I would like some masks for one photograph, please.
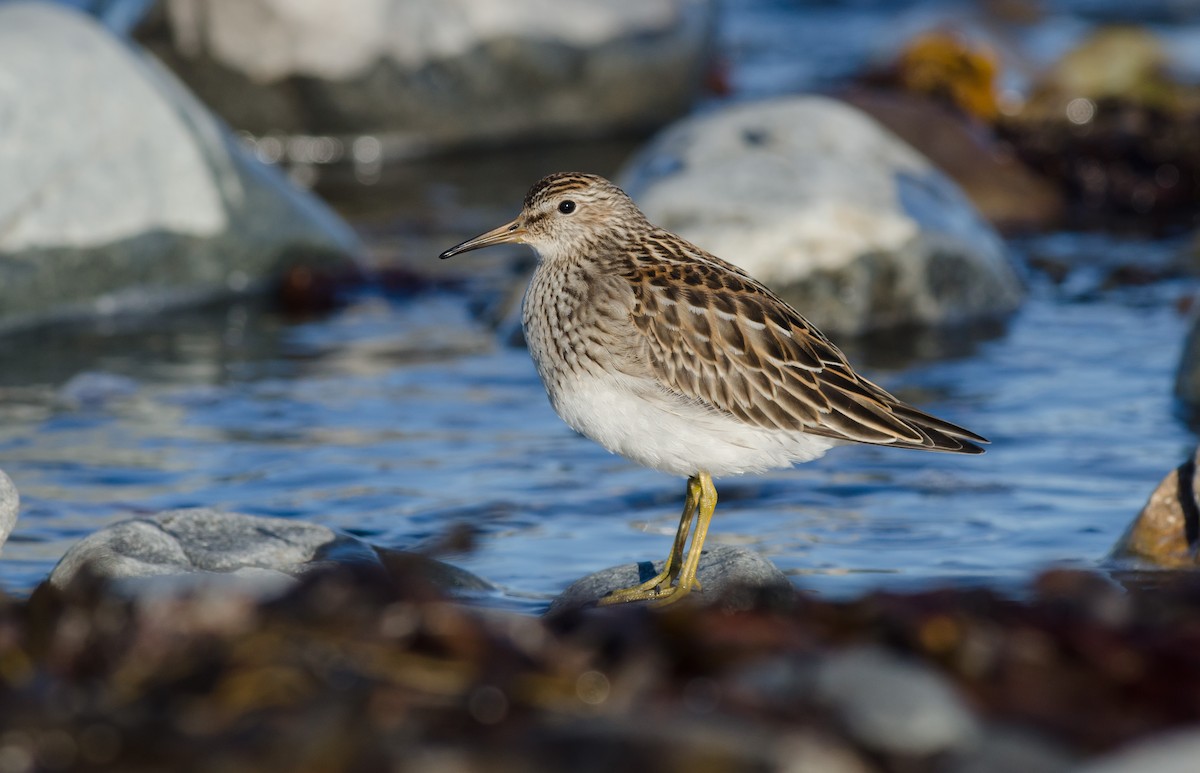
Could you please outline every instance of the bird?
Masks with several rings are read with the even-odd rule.
[[[537,263],[522,303],[522,322],[526,343],[554,410],[570,427],[608,450],[646,467],[687,479],[685,502],[672,547],[661,572],[642,583],[606,594],[599,605],[646,601],[658,606],[674,603],[701,587],[696,573],[718,497],[713,478],[779,469],[815,459],[834,446],[855,443],[965,454],[982,454],[986,438],[911,406],[857,373],[837,346],[779,296],[739,267],[650,222],[627,194],[602,176],[562,171],[542,178],[529,189],[517,218],[442,252],[441,260],[497,244],[526,244],[537,253]]]

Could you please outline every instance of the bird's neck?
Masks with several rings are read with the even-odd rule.
[[[535,295],[544,293],[556,296],[558,300],[551,305],[558,314],[570,314],[590,283],[597,269],[595,263],[585,255],[565,251],[558,254],[549,254],[539,251],[538,262],[530,287],[530,293]]]

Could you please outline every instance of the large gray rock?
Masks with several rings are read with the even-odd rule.
[[[117,587],[134,595],[227,581],[250,591],[269,593],[288,587],[294,578],[316,568],[339,564],[363,567],[387,576],[390,566],[407,557],[409,571],[415,567],[429,583],[450,591],[483,591],[491,586],[469,573],[424,557],[392,551],[381,551],[364,542],[319,525],[296,520],[248,515],[201,508],[169,511],[154,516],[115,523],[81,540],[69,549],[50,574],[49,584],[64,589],[85,570],[92,577],[116,582]]]
[[[714,5],[710,0],[579,0],[483,2],[476,0],[310,0],[301,4],[270,0],[169,0],[138,32],[138,37],[232,125],[257,133],[376,134],[380,140],[352,146],[322,145],[332,155],[409,153],[469,143],[492,143],[535,136],[592,136],[663,124],[685,111],[697,95],[711,48]]]
[[[159,64],[139,54],[87,16],[53,3],[0,3],[0,181],[0,328],[52,317],[164,306],[253,288],[266,278],[297,264],[351,264],[361,248],[353,232],[325,206],[243,151],[227,130]]]
[[[17,521],[19,510],[19,497],[18,492],[12,481],[4,472],[0,469],[0,548],[4,544],[14,528]]]
[[[748,608],[766,596],[783,598],[796,592],[787,576],[768,560],[757,553],[737,546],[717,545],[703,551],[698,566],[697,575],[703,590],[692,592],[682,603],[714,604],[732,610]],[[592,605],[614,590],[631,587],[652,577],[663,569],[664,561],[652,563],[648,561],[605,569],[582,578],[571,585],[552,602],[547,614],[552,615]]]
[[[625,167],[619,181],[651,220],[744,269],[778,291],[820,327],[850,333],[910,324],[945,325],[1002,316],[1016,309],[1023,297],[1023,286],[994,230],[981,218],[957,186],[919,154],[859,110],[824,97],[791,97],[728,107],[689,118],[666,129]]]

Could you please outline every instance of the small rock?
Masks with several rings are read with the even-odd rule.
[[[333,134],[306,142],[270,140],[292,162],[346,161],[368,170],[391,158],[470,144],[492,144],[535,136],[587,137],[657,127],[685,112],[698,95],[712,47],[715,4],[707,0],[611,0],[601,4],[586,0],[510,0],[501,4],[464,0],[309,0],[301,4],[261,0],[218,2],[174,0],[160,4],[136,36],[233,126],[258,134]]]
[[[0,151],[0,179],[18,182],[0,187],[0,329],[58,318],[161,308],[254,290],[293,265],[357,268],[362,248],[354,232],[329,209],[248,154],[216,118],[155,61],[143,56],[88,16],[57,3],[0,3],[0,118],[5,144]]]
[[[0,548],[4,544],[15,526],[18,517],[20,500],[18,492],[12,480],[0,469]]]
[[[959,188],[922,156],[856,108],[824,97],[791,97],[723,108],[684,120],[668,128],[639,153],[620,175],[621,182],[651,221],[740,266],[784,296],[820,327],[848,334],[912,324],[943,325],[1000,317],[1016,309],[1023,297],[1023,286],[997,234],[978,214]]]
[[[1152,736],[1077,769],[1077,773],[1193,773],[1197,770],[1200,759],[1200,732],[1192,730],[1167,733]]]
[[[817,695],[834,708],[847,730],[857,741],[874,750],[902,755],[925,756],[964,747],[976,741],[979,731],[978,723],[967,706],[946,679],[928,667],[873,647],[848,650],[832,655],[818,667],[815,683]]]
[[[1200,524],[1196,495],[1197,471],[1195,455],[1166,476],[1151,495],[1148,502],[1114,547],[1110,557],[1115,560],[1129,559],[1163,568],[1188,568],[1197,566],[1195,545]]]
[[[352,565],[378,572],[381,577],[399,576],[400,566],[439,588],[454,591],[486,590],[491,586],[474,575],[423,556],[376,548],[360,540],[319,525],[290,519],[263,517],[205,509],[184,509],[117,523],[87,537],[70,548],[50,574],[49,584],[63,590],[85,569],[95,578],[117,581],[117,588],[132,595],[232,584],[264,596],[290,586],[293,578],[316,569],[339,565]]]
[[[766,597],[790,597],[795,591],[790,581],[776,566],[759,554],[741,547],[720,545],[703,550],[696,574],[704,590],[691,592],[686,600],[715,605],[732,610],[749,608]],[[633,586],[652,577],[663,569],[664,561],[648,562],[613,567],[587,576],[573,583],[554,600],[546,614],[551,615],[591,605],[612,591]]]

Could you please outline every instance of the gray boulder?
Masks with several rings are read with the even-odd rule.
[[[205,509],[184,509],[117,523],[88,536],[70,548],[52,571],[48,583],[63,590],[85,570],[91,577],[113,581],[117,588],[134,595],[216,584],[230,584],[251,592],[270,594],[289,587],[295,578],[314,569],[342,564],[356,566],[388,575],[390,565],[406,555],[429,583],[449,591],[481,591],[491,588],[486,582],[464,571],[422,556],[394,551],[380,551],[365,542],[319,525],[290,519],[263,517]]]
[[[849,334],[909,324],[947,325],[1007,315],[1023,300],[1024,289],[1000,239],[953,182],[912,149],[859,110],[832,99],[807,96],[736,105],[689,118],[666,129],[628,164],[618,180],[653,222],[738,265],[780,293],[820,327]]]
[[[254,289],[268,278],[300,263],[353,267],[361,246],[351,229],[322,204],[243,151],[228,131],[160,65],[135,51],[88,16],[55,4],[18,2],[0,4],[0,178],[6,182],[0,188],[0,328],[64,316],[160,307]]]
[[[704,550],[699,561],[697,576],[702,586],[702,591],[693,591],[682,603],[714,604],[731,610],[748,608],[765,596],[780,598],[790,597],[795,591],[787,576],[768,560],[753,551],[734,546],[718,545]],[[547,614],[552,615],[592,605],[612,591],[633,586],[650,578],[663,569],[663,561],[652,563],[648,561],[614,567],[591,574],[573,583],[552,602]]]
[[[325,163],[344,156],[361,163],[465,144],[491,144],[534,136],[595,136],[661,125],[686,111],[698,94],[711,49],[714,5],[710,0],[584,0],[481,2],[474,0],[320,0],[292,4],[264,0],[169,0],[139,28],[136,36],[232,125],[256,133],[371,135],[361,143],[291,144],[302,153],[314,152]]]
[[[12,481],[4,472],[0,469],[0,548],[4,544],[14,528],[17,521],[19,510],[19,497],[18,492]]]

